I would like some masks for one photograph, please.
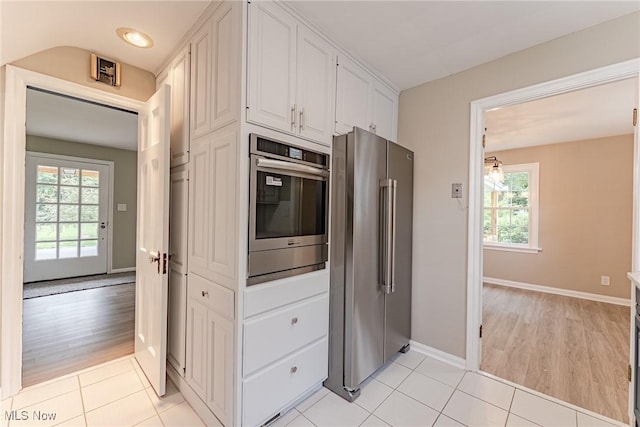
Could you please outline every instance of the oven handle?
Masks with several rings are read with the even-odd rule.
[[[329,174],[328,171],[322,169],[296,163],[277,160],[258,157],[257,160],[257,166],[275,169],[285,170],[297,172],[302,172],[324,177],[328,177]]]

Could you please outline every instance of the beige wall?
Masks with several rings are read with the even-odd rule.
[[[27,140],[27,150],[38,152],[71,156],[92,159],[114,161],[113,231],[113,241],[112,264],[113,269],[135,267],[136,251],[136,212],[137,202],[136,198],[137,166],[137,152],[94,145],[79,143],[28,135]],[[117,212],[117,203],[125,203],[128,211],[122,212]]]
[[[468,184],[470,102],[478,99],[631,59],[640,57],[640,13],[634,13],[507,56],[463,72],[404,91],[400,94],[399,117],[399,142],[415,152],[412,337],[416,341],[460,357],[465,357],[466,319],[467,230],[467,210],[450,197],[451,183],[464,182],[464,203],[466,207]]]
[[[122,62],[121,87],[117,88],[96,81],[90,78],[90,51],[74,47],[63,46],[45,50],[13,62],[12,65],[97,89],[135,99],[145,101],[155,92],[155,78],[152,73]]]
[[[631,270],[633,174],[633,134],[613,137],[587,140],[487,153],[487,156],[495,155],[506,165],[538,162],[540,167],[539,186],[539,246],[544,250],[537,254],[508,252],[484,249],[484,276],[488,277],[622,298],[630,298],[630,286],[626,274]],[[601,275],[610,276],[610,287],[600,286]]]

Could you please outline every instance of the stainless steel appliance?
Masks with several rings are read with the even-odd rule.
[[[250,134],[250,189],[248,276],[247,284],[251,285],[324,268],[327,260],[328,195],[329,155],[309,150],[255,134]]]
[[[324,385],[350,402],[358,398],[360,384],[399,351],[407,352],[409,346],[411,323],[412,226],[413,177],[413,153],[397,144],[356,127],[352,132],[334,138],[332,158],[330,293],[329,376]]]

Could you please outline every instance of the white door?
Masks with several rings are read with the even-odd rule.
[[[296,21],[276,4],[269,2],[252,2],[250,6],[248,100],[248,120],[289,133],[294,133],[295,129],[297,108],[295,104],[296,66],[296,37],[297,25]]]
[[[107,273],[108,234],[108,217],[110,178],[110,168],[108,164],[93,163],[89,160],[79,161],[37,153],[28,153],[26,160],[25,193],[25,234],[24,281],[29,282]]]
[[[298,120],[299,135],[330,146],[332,139],[334,126],[335,88],[335,57],[333,49],[328,43],[305,27],[301,25],[298,28],[298,50],[297,61],[298,65],[297,80],[297,97],[299,105]]]
[[[159,397],[165,394],[166,368],[168,277],[167,273],[169,229],[169,183],[170,87],[164,84],[147,102],[145,108],[139,112],[138,185],[138,205],[136,275],[135,357]]]

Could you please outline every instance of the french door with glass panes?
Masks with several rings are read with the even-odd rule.
[[[86,159],[78,160],[37,153],[28,153],[26,161],[25,190],[25,210],[24,283],[29,282],[107,273],[108,229],[108,213],[110,181],[110,165],[106,163],[95,163]]]

